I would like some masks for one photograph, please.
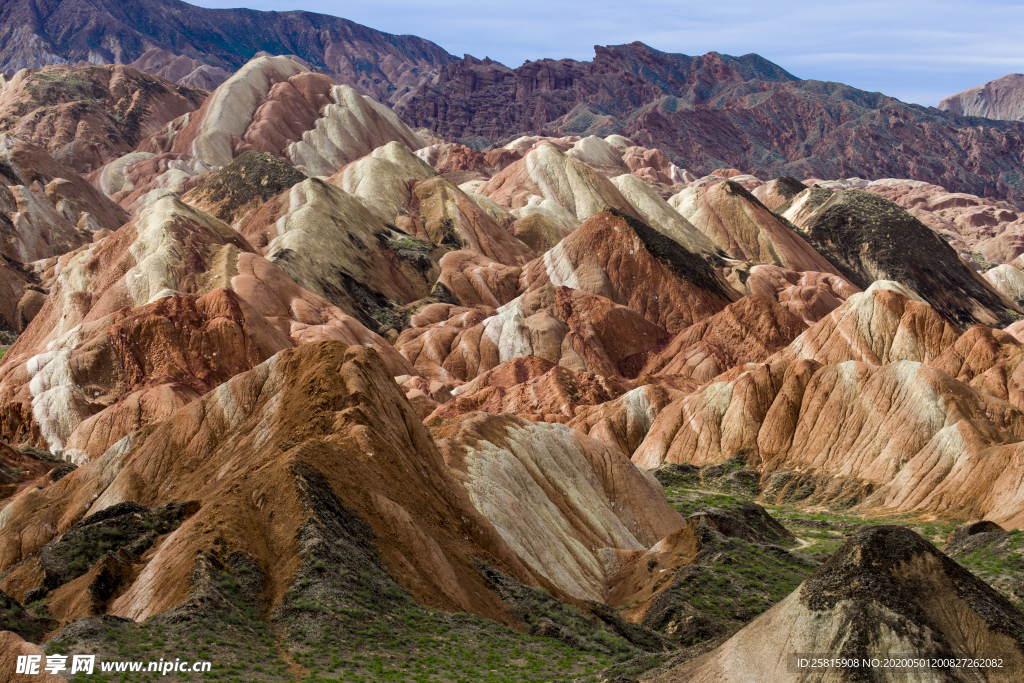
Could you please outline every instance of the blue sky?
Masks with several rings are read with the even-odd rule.
[[[209,7],[240,7],[280,11],[299,9],[336,15],[391,33],[416,35],[433,41],[454,55],[488,56],[513,67],[538,57],[592,59],[594,45],[621,44],[638,40],[664,51],[695,55],[711,51],[740,55],[754,51],[802,78],[838,81],[925,105],[936,105],[942,97],[1009,73],[1024,72],[1024,1],[990,0],[926,2],[918,0],[844,0],[838,3],[779,0],[772,2],[737,0],[695,3],[676,0],[586,0],[517,0],[508,3],[483,0],[372,0],[360,3],[342,3],[325,0],[193,0],[193,4]]]

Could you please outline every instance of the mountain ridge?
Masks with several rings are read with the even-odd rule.
[[[102,0],[9,0],[0,7],[0,71],[55,63],[131,63],[153,48],[159,48],[234,72],[261,50],[276,54],[293,54],[348,83],[359,86],[382,101],[407,91],[454,57],[435,44],[414,36],[393,36],[338,17],[302,11],[284,12],[264,12],[246,9],[206,9],[175,0],[131,0],[125,3]]]
[[[937,108],[966,116],[975,116],[999,120],[1024,121],[1024,74],[1014,73],[987,82],[979,86],[967,89],[944,98],[940,102]]]
[[[716,53],[692,57],[661,52],[639,42],[597,49],[592,62],[542,60],[511,69],[495,62],[465,58],[446,65],[435,79],[395,105],[396,112],[412,125],[481,149],[492,143],[502,145],[519,135],[622,135],[645,147],[662,149],[672,162],[701,176],[719,168],[735,168],[764,177],[790,175],[803,178],[886,177],[913,178],[959,191],[1013,201],[1024,199],[1024,175],[1012,161],[1024,152],[1024,130],[1019,123],[964,117],[836,83],[800,79],[755,54],[738,58]]]

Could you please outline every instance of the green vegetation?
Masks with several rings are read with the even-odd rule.
[[[44,576],[45,589],[52,590],[88,572],[96,562],[110,551],[123,550],[131,555],[140,555],[151,546],[157,536],[175,530],[195,508],[186,504],[172,503],[160,506],[151,510],[136,503],[124,502],[107,508],[84,519],[43,547],[39,554],[39,563]]]
[[[47,654],[95,654],[99,660],[136,661],[148,662],[179,657],[207,660],[213,663],[211,672],[192,676],[191,680],[260,682],[294,680],[289,671],[289,662],[283,657],[272,628],[261,619],[246,589],[228,572],[215,570],[191,600],[183,606],[140,624],[128,620],[109,617],[83,620],[64,630],[59,637],[43,646]],[[97,672],[90,676],[79,674],[70,679],[76,683],[150,680],[173,681],[190,680],[189,674],[170,674],[166,676],[134,673],[102,674]]]
[[[388,246],[395,251],[431,252],[435,246],[429,242],[410,236],[402,236],[394,238],[389,241]]]
[[[729,511],[748,499],[742,496],[715,493],[707,494],[697,491],[682,489],[672,489],[668,496],[669,505],[685,516],[690,516],[705,508],[714,507]]]
[[[791,483],[804,481],[787,477],[788,473],[778,473],[766,482],[768,488],[760,489],[757,472],[745,466],[742,458],[736,458],[721,464],[701,467],[685,464],[664,466],[653,473],[664,486],[669,504],[684,515],[692,515],[703,509],[712,507],[734,512],[743,503],[757,501],[779,522],[798,539],[797,551],[821,560],[836,551],[851,533],[864,526],[897,525],[908,527],[941,549],[950,533],[964,520],[954,519],[924,519],[916,515],[865,513],[850,506],[862,499],[859,495],[849,498],[836,500],[834,505],[825,506],[812,496],[807,498],[774,496],[772,503],[766,494]],[[803,484],[813,491],[813,478]]]
[[[22,452],[28,454],[41,460],[52,462],[61,463],[65,462],[61,458],[47,450],[31,446],[21,446],[17,448]]]
[[[986,270],[993,268],[999,265],[998,263],[987,260],[981,252],[974,251],[966,252],[972,260]]]
[[[48,631],[56,627],[56,622],[50,621],[44,605],[37,603],[26,608],[4,593],[0,591],[0,630],[12,631],[29,640],[38,641]]]
[[[971,536],[964,542],[948,549],[947,553],[960,564],[1001,593],[1019,609],[1024,610],[1024,534],[1019,529],[1006,532],[998,531]]]
[[[77,71],[58,69],[36,71],[31,77],[31,83],[28,87],[29,94],[35,99],[35,103],[26,103],[32,108],[50,106],[70,102],[81,102],[90,108],[100,110],[104,108],[104,92],[97,84]]]
[[[216,205],[214,215],[228,222],[232,221],[240,208],[267,201],[306,179],[305,175],[276,157],[265,152],[251,150],[242,154],[194,191],[203,201]]]
[[[782,547],[719,536],[713,540],[713,549],[705,545],[707,560],[683,568],[669,587],[659,595],[645,620],[645,625],[672,633],[681,645],[688,646],[738,629],[792,592],[817,569],[817,563],[790,553]]]

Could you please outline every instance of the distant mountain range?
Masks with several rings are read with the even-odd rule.
[[[473,146],[506,141],[525,132],[559,135],[621,134],[643,145],[666,150],[673,162],[700,175],[718,168],[732,167],[765,177],[789,175],[801,178],[902,177],[918,179],[959,191],[1005,199],[1024,200],[1024,173],[1019,161],[1024,150],[1024,127],[1016,123],[972,120],[836,83],[799,79],[757,55],[734,57],[713,53],[697,57],[660,52],[639,42],[623,46],[597,47],[593,62],[542,60],[511,69],[495,62],[467,57],[444,66],[437,80],[402,100],[395,109],[412,126],[426,128]]]
[[[1016,118],[999,112],[1022,98],[990,96],[1002,91],[987,85],[973,103],[944,101],[943,110],[918,106],[837,83],[802,80],[757,55],[733,57],[712,52],[698,57],[660,52],[641,43],[597,48],[593,62],[543,59],[513,69],[493,61],[455,57],[424,38],[386,34],[340,18],[306,12],[201,9],[176,0],[7,0],[0,8],[0,69],[11,70],[53,63],[124,63],[188,86],[212,89],[258,52],[289,55],[392,106],[407,123],[481,150],[525,134],[569,135],[622,134],[645,146],[663,149],[675,164],[699,175],[728,166],[766,177],[789,175],[801,178],[911,178],[978,195],[1024,203],[1024,127],[1015,122],[964,118],[960,115]]]
[[[259,52],[294,55],[339,80],[359,87],[383,101],[394,101],[424,81],[433,78],[439,68],[455,58],[434,43],[414,36],[397,36],[377,31],[341,18],[307,12],[263,12],[245,9],[205,9],[175,0],[4,0],[0,5],[0,71],[58,63],[129,64],[152,50],[166,50],[227,71],[234,71]]]

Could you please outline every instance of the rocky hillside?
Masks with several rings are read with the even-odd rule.
[[[791,175],[799,178],[898,177],[930,182],[955,191],[1018,201],[1024,199],[1024,176],[1015,160],[1024,152],[1024,127],[1014,123],[969,121],[952,112],[942,112],[835,83],[800,80],[755,54],[737,58],[715,53],[694,57],[660,52],[640,43],[597,48],[593,62],[541,60],[512,69],[497,63],[468,58],[446,65],[438,79],[397,105],[397,111],[410,123],[480,148],[524,134],[599,136],[621,134],[647,147],[662,149],[673,163],[703,176],[718,168],[738,168],[765,177]]]
[[[61,64],[37,69],[22,69],[7,83],[0,94],[0,131],[43,147],[56,158],[83,174],[99,169],[110,161],[134,150],[142,139],[159,130],[176,118],[197,109],[207,97],[207,91],[177,85],[126,66],[97,66],[75,69]]]
[[[432,76],[454,58],[435,44],[414,36],[392,36],[340,18],[306,12],[261,12],[247,9],[209,10],[175,0],[136,0],[128,4],[109,0],[56,0],[42,3],[16,0],[0,6],[0,72],[60,63],[127,64],[140,60],[135,66],[200,88],[210,84],[202,72],[235,71],[259,52],[295,55],[310,65],[332,75],[339,82],[359,87],[382,101],[394,102]],[[179,56],[189,63],[181,63],[167,69]]]
[[[1006,671],[962,672],[950,667],[928,665],[893,668],[826,666],[816,670],[801,670],[784,656],[769,660],[766,654],[784,651],[809,655],[823,650],[834,657],[859,661],[892,657],[897,649],[929,661],[977,656],[978,648],[1002,648],[1006,653],[1001,666],[1017,668],[1024,663],[1024,619],[1008,601],[914,533],[899,528],[881,527],[854,534],[815,574],[774,609],[750,624],[712,653],[664,675],[649,679],[652,683],[684,680],[701,682],[750,680],[813,681],[907,680],[911,675],[934,681],[967,681],[972,675],[984,680],[1011,680]]]
[[[1010,74],[981,85],[944,98],[939,102],[939,108],[963,116],[973,116],[1001,120],[1017,121],[1024,120],[1024,74]]]
[[[1009,667],[1024,664],[1020,531],[1024,522],[1024,244],[1013,204],[904,178],[773,178],[730,167],[700,177],[673,162],[669,151],[620,135],[523,135],[485,152],[415,130],[389,107],[295,58],[261,55],[235,69],[207,95],[127,66],[54,66],[20,72],[0,96],[15,93],[0,153],[0,678],[20,682],[16,655],[93,654],[102,662],[171,660],[186,651],[213,663],[212,680],[494,681],[649,681],[906,680],[880,670],[800,672],[789,664],[791,650],[842,656],[1002,657]],[[698,100],[729,90],[729,77],[787,86],[801,83],[757,58],[669,59],[656,77]],[[953,671],[914,671],[927,681],[1012,680],[1003,670]],[[638,102],[653,92],[634,78]]]
[[[787,175],[803,178],[909,178],[997,200],[1024,201],[1024,177],[1015,161],[1024,151],[1024,129],[1017,124],[1020,95],[1011,76],[944,100],[941,112],[835,83],[802,80],[757,55],[734,57],[713,53],[694,57],[660,52],[643,44],[597,47],[593,61],[541,59],[513,69],[490,60],[456,59],[435,44],[413,36],[392,36],[339,18],[311,13],[203,9],[173,0],[141,0],[130,5],[102,0],[66,0],[41,4],[15,0],[0,7],[0,69],[10,77],[20,68],[59,64],[124,64],[191,88],[213,90],[250,59],[259,55],[289,55],[310,69],[393,107],[408,124],[482,150],[522,135],[621,135],[664,154],[664,162],[703,176],[719,168],[740,168],[764,177]],[[965,118],[974,115],[990,117],[982,126]]]

